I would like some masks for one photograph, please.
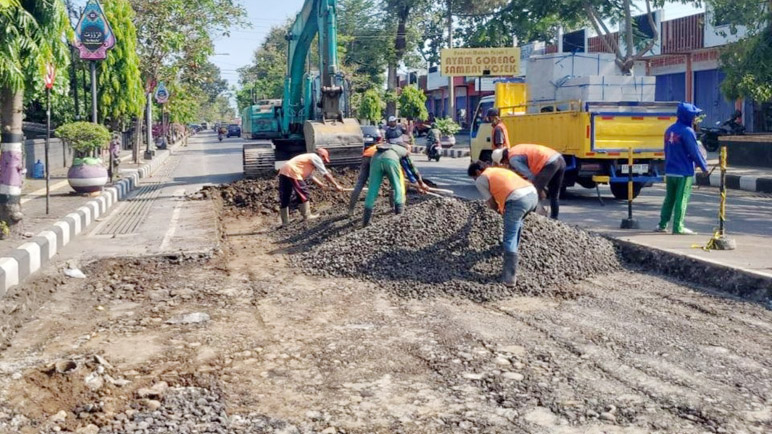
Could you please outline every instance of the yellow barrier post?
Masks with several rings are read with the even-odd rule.
[[[707,250],[711,249],[716,250],[732,250],[736,249],[736,240],[727,237],[725,232],[726,208],[726,187],[727,151],[726,145],[722,144],[720,148],[720,155],[719,159],[720,171],[720,182],[719,186],[720,190],[719,215],[719,228],[714,234],[713,238],[711,238],[705,248]]]
[[[627,218],[622,220],[620,227],[622,229],[639,229],[640,227],[639,222],[633,218],[633,198],[634,194],[633,171],[633,147],[628,147],[628,169],[627,173],[628,177],[628,214]]]

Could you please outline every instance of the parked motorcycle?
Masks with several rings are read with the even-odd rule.
[[[738,109],[730,119],[724,122],[716,122],[715,126],[700,128],[700,134],[699,138],[706,150],[710,152],[715,152],[720,148],[719,137],[730,135],[743,135],[745,132],[745,128],[741,122],[742,114]]]

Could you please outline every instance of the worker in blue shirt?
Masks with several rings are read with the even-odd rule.
[[[680,103],[677,110],[677,121],[666,130],[664,139],[665,153],[666,194],[661,211],[661,219],[655,232],[667,232],[667,228],[672,216],[672,233],[690,235],[696,233],[684,226],[684,221],[695,174],[695,166],[699,166],[703,173],[708,173],[707,163],[699,147],[693,125],[695,118],[703,111],[694,105],[687,103]]]

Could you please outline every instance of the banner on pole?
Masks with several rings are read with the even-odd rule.
[[[47,64],[46,67],[46,73],[44,79],[46,89],[52,89],[55,81],[56,73],[55,66],[52,64]]]
[[[101,6],[98,0],[88,0],[75,30],[77,38],[76,45],[79,51],[81,60],[105,60],[108,50],[114,47],[116,41],[114,35]]]
[[[155,98],[158,104],[163,104],[167,103],[170,95],[164,83],[162,82],[161,82],[156,89],[155,94]]]
[[[446,77],[463,76],[519,76],[520,64],[520,49],[516,47],[505,47],[503,48],[471,48],[445,49],[441,50],[441,75]]]

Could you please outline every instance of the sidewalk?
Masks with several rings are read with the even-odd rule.
[[[735,167],[729,166],[727,169],[726,184],[727,188],[732,189],[764,193],[772,193],[772,168],[767,169],[755,167]],[[696,178],[696,184],[716,187],[720,187],[720,172],[717,167],[709,177],[698,174]],[[717,153],[709,153],[708,158],[709,169],[719,165]]]
[[[45,211],[45,180],[26,179],[22,191],[22,210],[24,217],[21,235],[13,235],[4,240],[0,240],[0,296],[4,295],[8,289],[20,283],[55,256],[57,252],[88,226],[96,221],[135,189],[140,179],[150,177],[155,170],[162,165],[173,150],[184,144],[184,140],[167,150],[157,150],[154,158],[148,161],[141,158],[139,164],[131,163],[131,151],[122,151],[121,156],[122,163],[114,182],[106,185],[100,195],[92,197],[74,193],[67,182],[67,169],[60,169],[51,173],[50,188],[49,215]]]

